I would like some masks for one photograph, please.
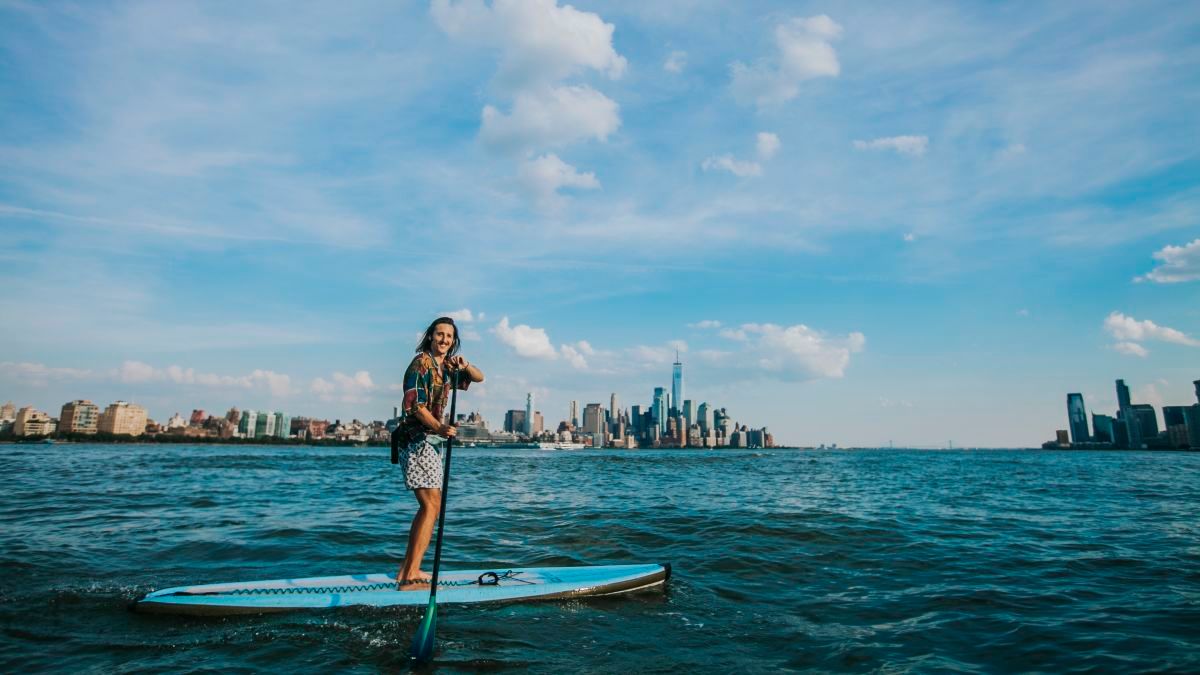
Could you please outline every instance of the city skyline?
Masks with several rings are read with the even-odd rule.
[[[684,398],[718,401],[792,445],[1036,447],[1062,425],[1062,394],[1080,392],[1088,410],[1116,410],[1111,373],[1125,376],[1133,399],[1156,407],[1187,399],[1200,355],[1200,151],[1185,139],[1200,137],[1192,100],[1200,89],[1200,56],[1193,47],[1200,7],[1185,3],[1119,5],[1071,2],[1021,9],[990,3],[831,4],[673,2],[363,2],[353,7],[101,2],[0,5],[6,112],[0,126],[0,397],[52,411],[73,399],[138,401],[158,417],[232,405],[346,419],[389,412],[421,329],[442,313],[459,319],[465,355],[488,375],[461,403],[497,422],[532,392],[541,410],[566,411],[570,401],[638,400],[658,386],[671,396],[675,353],[690,365]]]

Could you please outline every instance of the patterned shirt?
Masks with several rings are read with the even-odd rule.
[[[443,421],[451,387],[446,386],[446,380],[454,375],[444,367],[438,368],[432,356],[427,352],[421,352],[414,357],[407,370],[404,377],[401,427],[407,432],[410,442],[431,431],[415,417],[417,408],[425,407],[437,421]],[[464,373],[460,373],[458,379],[458,389],[467,390],[471,382],[471,378]]]

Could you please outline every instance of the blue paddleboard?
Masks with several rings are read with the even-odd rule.
[[[402,605],[428,605],[429,587],[398,586],[390,574],[361,574],[341,576],[273,580],[175,587],[152,592],[135,602],[134,609],[141,612],[214,616],[218,615],[247,614],[352,606],[384,607]],[[504,568],[445,571],[439,576],[437,604],[499,602],[556,599],[618,594],[663,584],[670,577],[670,564],[524,568]]]

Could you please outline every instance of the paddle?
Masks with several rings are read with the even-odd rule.
[[[433,655],[436,638],[436,618],[437,610],[436,597],[440,566],[451,463],[451,454],[453,437],[448,437],[446,444],[443,481],[433,568],[430,583],[430,594],[429,603],[424,617],[414,635],[410,657],[418,664],[427,662]],[[452,425],[456,419],[456,402],[458,386],[458,372],[454,371],[451,398],[450,418]]]

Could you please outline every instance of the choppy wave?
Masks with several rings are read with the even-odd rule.
[[[629,596],[537,604],[446,608],[439,616],[439,667],[452,671],[613,672],[763,672],[798,669],[916,671],[1200,671],[1200,455],[1018,451],[962,452],[601,452],[463,449],[455,452],[445,551],[447,566],[555,565],[671,561],[676,572],[666,589]],[[9,480],[1,495],[0,666],[3,670],[165,670],[373,671],[402,669],[419,610],[366,609],[208,620],[130,614],[125,606],[145,591],[178,584],[395,570],[415,504],[383,450],[280,447],[58,445],[6,448],[0,466]]]

